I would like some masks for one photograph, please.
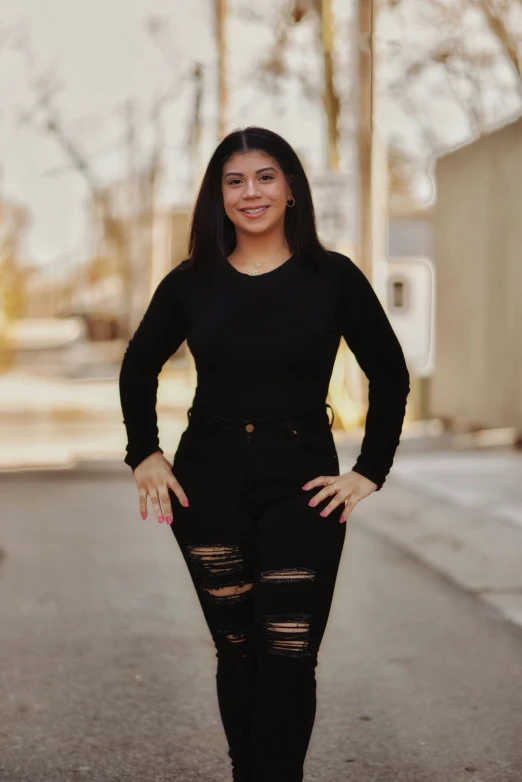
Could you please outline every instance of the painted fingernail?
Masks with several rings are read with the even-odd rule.
[[[189,506],[189,502],[187,500],[183,500],[182,504],[184,507],[188,507]]]
[[[142,518],[142,519],[146,519],[146,514],[144,513],[141,514]]]
[[[315,506],[315,502],[316,501],[312,500],[307,504],[310,506]]]
[[[165,520],[167,524],[172,524],[172,520],[173,520],[171,516],[168,517],[167,516]]]
[[[345,519],[344,518],[340,518],[339,523],[341,523],[341,524],[345,522]]]
[[[327,515],[327,512],[324,510],[319,514],[323,517]]]
[[[308,485],[306,484],[302,486],[302,489],[307,489],[308,487]]]
[[[164,522],[164,520],[163,516],[159,516],[158,518],[158,522],[160,523]]]

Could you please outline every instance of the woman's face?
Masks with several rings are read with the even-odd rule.
[[[222,190],[225,212],[237,229],[244,232],[260,234],[273,229],[276,224],[283,221],[288,200],[292,198],[292,194],[281,169],[276,161],[265,153],[260,151],[251,151],[243,153],[236,153],[223,165]],[[260,210],[250,214],[246,210]]]

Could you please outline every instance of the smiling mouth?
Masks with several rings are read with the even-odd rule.
[[[269,207],[267,206],[261,206],[263,207],[249,208],[240,210],[245,214],[250,217],[256,217],[265,213]]]

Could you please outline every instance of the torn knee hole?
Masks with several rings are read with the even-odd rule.
[[[245,642],[247,637],[245,632],[225,632],[225,638],[229,641],[234,644],[239,644]]]
[[[268,570],[261,573],[261,582],[284,583],[293,583],[313,581],[316,577],[316,574],[314,570],[307,568],[283,568],[285,569],[272,570]]]
[[[189,545],[187,548],[189,557],[197,566],[214,575],[230,573],[239,571],[242,567],[243,562],[238,545],[215,545]]]
[[[310,654],[308,650],[310,637],[310,616],[303,614],[294,614],[296,615],[274,616],[273,615],[265,617],[265,628],[267,640],[268,651],[274,654],[278,654],[295,657],[300,657]]]
[[[231,586],[226,586],[218,588],[209,588],[205,587],[204,590],[209,596],[219,601],[230,601],[234,602],[240,599],[248,593],[252,588],[253,584],[250,583]]]
[[[242,624],[237,625],[235,624],[226,626],[217,630],[217,634],[221,637],[216,644],[220,658],[225,662],[232,663],[235,670],[242,669],[249,670],[253,661],[253,641],[255,629],[253,624]]]

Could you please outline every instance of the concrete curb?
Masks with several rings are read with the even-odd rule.
[[[131,469],[123,461],[124,454],[116,453],[95,455],[91,458],[75,457],[66,459],[58,458],[53,462],[49,460],[44,463],[40,461],[30,462],[29,460],[0,467],[0,476],[18,475],[30,472],[36,472],[40,473],[53,472],[76,471],[96,474],[100,473],[113,475],[121,473],[131,476]]]
[[[483,602],[501,612],[505,619],[522,627],[522,532],[501,519],[473,508],[457,507],[446,499],[423,491],[401,478],[388,476],[385,489],[372,495],[354,511],[354,523],[363,525],[382,537],[399,546],[419,561],[445,576]]]

